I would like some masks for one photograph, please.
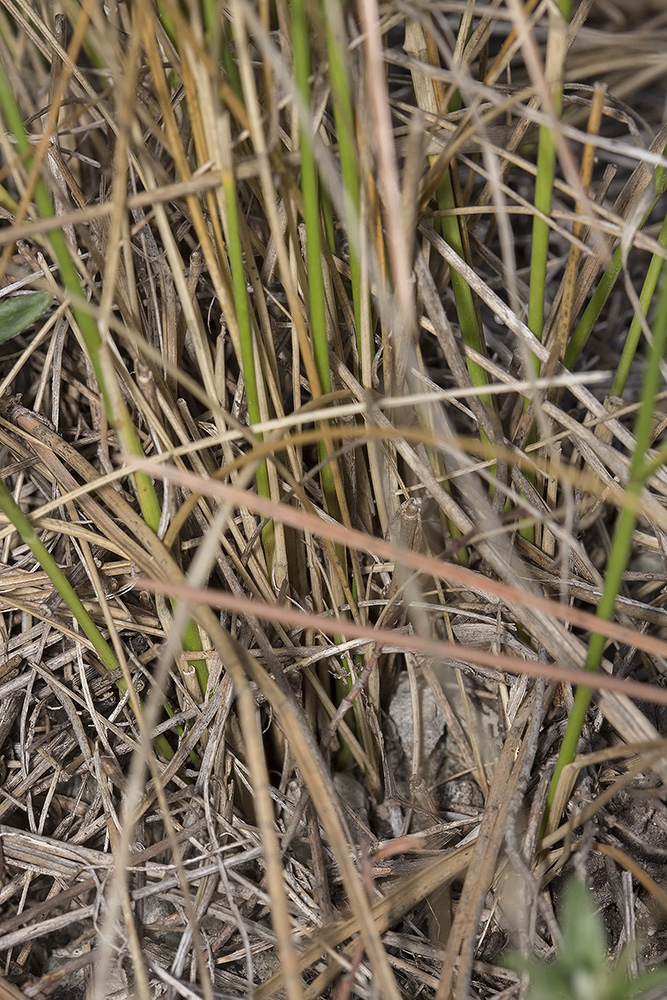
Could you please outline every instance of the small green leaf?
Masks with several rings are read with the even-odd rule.
[[[614,967],[609,967],[603,922],[595,907],[592,895],[583,882],[572,877],[565,889],[561,919],[563,940],[559,956],[548,965],[535,959],[525,959],[513,953],[503,955],[502,963],[515,971],[527,974],[531,980],[525,1000],[638,1000],[650,990],[667,985],[667,971],[663,968],[642,973],[636,980],[629,978],[629,960],[633,952],[627,948]]]
[[[604,968],[607,956],[607,945],[602,918],[598,915],[591,893],[583,882],[573,877],[567,884],[564,894],[562,918],[563,946],[561,960],[571,970],[594,971]]]
[[[0,344],[11,339],[32,325],[45,312],[52,300],[52,295],[47,292],[34,291],[23,295],[19,295],[0,302]]]

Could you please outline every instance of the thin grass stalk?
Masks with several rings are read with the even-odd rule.
[[[577,200],[575,208],[575,220],[572,227],[572,242],[569,247],[567,262],[561,285],[562,291],[556,329],[549,348],[549,356],[542,366],[542,375],[548,377],[554,374],[565,353],[569,333],[571,328],[573,307],[576,293],[577,276],[580,272],[581,249],[579,244],[583,238],[585,228],[581,216],[586,209],[581,200]],[[605,90],[597,84],[593,89],[589,111],[588,124],[588,134],[591,138],[585,143],[582,154],[580,172],[581,187],[583,191],[588,191],[590,187],[595,156],[595,144],[591,139],[599,133],[604,104]],[[541,532],[541,550],[553,558],[556,551],[556,539],[545,523]],[[546,493],[547,504],[555,505],[558,487],[556,480],[544,482],[538,477],[541,487]],[[550,448],[554,461],[558,453],[559,445],[554,443]]]
[[[369,323],[363,321],[362,313],[369,314],[369,302],[363,293],[362,270],[360,254],[361,246],[360,220],[361,216],[361,195],[357,162],[353,104],[351,96],[348,68],[347,46],[342,8],[339,0],[326,0],[322,6],[325,20],[329,75],[341,173],[345,211],[345,226],[348,242],[351,288],[352,292],[358,357],[362,384],[366,385],[362,360],[366,354],[362,340],[365,329],[369,328]],[[373,338],[370,336],[367,347],[371,365],[375,353]],[[365,374],[370,378],[370,370]]]
[[[18,203],[9,194],[3,185],[0,183],[0,207],[10,214],[11,216],[15,216],[18,210]]]
[[[299,124],[301,181],[307,250],[308,298],[313,351],[322,393],[326,395],[331,392],[331,374],[327,331],[320,220],[319,182],[309,121],[301,120]],[[306,107],[310,107],[310,93],[309,80],[311,69],[310,47],[307,16],[303,0],[294,0],[290,6],[295,76],[297,88]],[[329,464],[323,464],[321,471],[322,488],[329,512],[336,517],[339,510],[336,494],[333,472]],[[318,448],[320,459],[324,463],[328,454],[327,446],[323,441]]]
[[[321,188],[320,193],[321,209],[324,238],[325,244],[330,254],[335,254],[336,250],[335,233],[335,225],[332,202],[329,193],[326,189]]]
[[[201,9],[204,28],[207,34],[215,36],[219,29],[221,10],[221,4],[216,0],[201,0]]]
[[[308,287],[308,296],[314,356],[322,391],[325,395],[331,392],[332,385],[327,328],[321,233],[321,209],[318,176],[309,121],[300,120],[301,182],[306,233]],[[309,80],[311,69],[310,44],[305,6],[302,0],[293,0],[290,8],[296,85],[305,106],[310,107],[310,91]],[[341,510],[336,493],[334,471],[328,460],[331,446],[324,440],[317,444],[321,466],[321,483],[327,511],[339,521]],[[334,550],[342,586],[348,588],[345,550],[339,546]],[[352,686],[352,678],[336,680],[336,702],[340,704]],[[351,763],[349,748],[341,743],[341,764],[348,767]],[[350,598],[356,600],[354,580]],[[359,708],[355,704],[355,715]]]
[[[322,246],[321,213],[322,204],[318,174],[314,153],[310,122],[299,117],[301,183],[303,202],[303,211],[306,233],[306,263],[308,278],[308,303],[313,353],[322,394],[329,395],[332,390],[329,340],[327,330],[327,314]],[[310,107],[310,84],[311,61],[308,20],[303,0],[293,0],[290,9],[296,86],[305,108]],[[327,508],[333,516],[340,517],[341,504],[337,498],[334,471],[328,461],[330,450],[326,442],[321,442],[318,451],[322,466],[320,475]]]
[[[459,207],[454,186],[454,166],[450,165],[443,173],[435,192],[441,214],[436,224],[444,240],[462,260],[469,261],[470,257],[463,231],[465,220],[454,211]],[[450,278],[462,340],[478,354],[485,355],[486,351],[479,317],[472,289],[467,281],[454,268],[450,267]],[[456,90],[448,104],[440,81],[425,78],[416,68],[411,72],[418,105],[428,115],[438,115],[458,109],[461,104],[460,92]],[[421,23],[411,19],[406,26],[405,51],[416,60],[435,66],[439,64],[438,53],[431,33],[426,31]],[[473,385],[481,389],[488,385],[488,374],[472,357],[466,357],[466,363]],[[429,451],[430,463],[436,475],[446,481],[446,465],[436,453]],[[448,519],[447,528],[453,540],[461,534],[455,525]],[[421,427],[429,426],[425,411],[418,407],[417,412]],[[480,398],[483,404],[493,408],[493,400],[487,395],[480,392]],[[467,551],[463,546],[456,554],[462,564],[467,561]],[[459,25],[459,32],[466,31],[467,19],[463,16]],[[433,167],[439,157],[432,155],[430,162]],[[487,436],[480,432],[483,441],[488,444]]]
[[[171,4],[158,1],[156,13],[160,23],[170,41],[175,48],[178,49],[178,34],[173,20],[168,10]]]
[[[612,384],[611,395],[622,397],[626,382],[634,361],[642,330],[642,318],[635,313],[633,317],[623,349],[618,367]],[[653,254],[639,298],[639,304],[642,317],[646,317],[654,296],[658,280],[664,264],[664,257]],[[661,246],[667,248],[667,216],[665,216],[658,239]]]
[[[550,227],[543,216],[550,217],[556,156],[555,141],[551,129],[547,126],[541,126],[539,137],[535,191],[535,207],[538,213],[534,216],[531,247],[530,270],[529,305],[527,325],[533,334],[541,341],[543,333],[549,238]],[[535,358],[536,374],[539,366]]]
[[[539,131],[535,193],[536,214],[533,220],[530,273],[528,327],[541,342],[543,332],[549,237],[550,228],[547,221],[551,213],[556,160],[556,139],[551,126],[541,126]],[[563,26],[554,24],[551,19],[546,72],[552,81],[552,98],[554,115],[560,117],[562,110],[562,84],[564,48],[555,39],[554,32],[561,32]],[[570,0],[559,0],[558,9],[563,21],[569,22],[571,5]],[[549,65],[559,57],[559,66]],[[558,48],[558,55],[554,57],[553,53]]]
[[[623,247],[619,246],[615,251],[609,264],[598,284],[569,342],[564,361],[567,368],[572,368],[584,347],[622,271],[624,254]],[[667,171],[660,168],[655,171],[655,194],[643,215],[639,230],[643,229],[659,200],[667,189]],[[667,146],[663,153],[667,154]],[[661,230],[660,239],[662,243],[662,234]]]
[[[227,17],[223,17],[222,22],[221,37],[220,41],[221,45],[221,59],[222,65],[228,77],[230,86],[233,92],[242,103],[243,95],[236,62],[232,53],[233,34],[231,30]]]
[[[550,347],[550,355],[542,369],[542,375],[547,376],[553,375],[565,354],[572,321],[573,306],[576,294],[577,277],[580,272],[581,250],[580,244],[585,235],[585,226],[581,217],[587,207],[578,198],[575,208],[575,219],[572,226],[572,242],[569,247],[566,267],[562,282],[562,293],[555,336]],[[590,189],[596,150],[593,137],[599,135],[605,97],[605,90],[597,84],[593,89],[589,112],[587,131],[591,138],[587,140],[583,148],[580,171],[581,188],[584,192]]]
[[[31,552],[76,620],[83,633],[89,641],[103,664],[110,672],[121,670],[121,664],[74,590],[65,574],[41,540],[35,528],[16,502],[4,481],[0,480],[0,507]],[[118,689],[123,694],[129,691],[130,703],[136,717],[141,714],[141,704],[132,685],[127,683],[126,678],[120,678],[117,682]],[[155,738],[155,748],[165,759],[171,759],[173,752],[165,736],[161,735]]]
[[[256,22],[251,6],[242,4],[239,0],[230,0],[231,15],[237,41],[238,69],[246,97],[247,125],[257,155],[258,177],[269,228],[274,235],[278,270],[282,280],[290,314],[297,340],[300,355],[313,396],[321,396],[321,391],[318,370],[313,356],[311,339],[294,282],[287,247],[281,234],[283,230],[277,207],[274,182],[270,167],[270,160],[252,63],[249,56],[250,48],[248,25]],[[262,38],[257,35],[257,45],[262,46]]]
[[[641,400],[635,431],[635,448],[632,456],[628,481],[624,491],[631,503],[620,510],[617,519],[605,576],[604,588],[597,610],[597,617],[606,621],[611,620],[631,553],[641,494],[653,465],[645,460],[651,441],[655,405],[661,382],[661,364],[667,348],[667,281],[663,279],[653,329],[653,338],[647,361]],[[547,796],[547,818],[550,823],[558,822],[559,816],[549,816],[563,769],[574,760],[592,695],[592,688],[580,685],[576,691],[573,705]],[[595,633],[590,637],[584,669],[588,672],[598,672],[607,638],[601,633]]]
[[[467,282],[454,268],[450,268],[450,277],[456,305],[456,313],[461,332],[463,343],[478,354],[485,355],[486,349],[480,331],[480,324],[472,290]],[[440,227],[443,238],[462,260],[468,260],[463,243],[460,227],[463,223],[455,212],[457,207],[450,167],[445,173],[437,189],[437,198],[439,210],[444,213],[440,219]],[[485,388],[489,381],[487,371],[471,358],[467,356],[466,363],[473,385],[481,389]],[[480,392],[480,399],[487,405],[493,405],[491,398]]]
[[[533,221],[530,261],[529,299],[527,325],[537,339],[542,342],[544,325],[550,226],[546,220],[550,218],[556,165],[556,140],[551,126],[541,126],[539,131],[535,188],[535,204],[536,212]],[[552,87],[553,112],[559,118],[562,111],[562,82],[564,49],[558,67],[551,66],[549,45],[547,51],[547,73],[556,77]],[[559,0],[558,9],[565,22],[570,20],[570,0]],[[532,525],[521,530],[522,536],[532,543],[535,538],[535,529]],[[532,443],[536,437],[536,431],[533,427],[528,430],[526,444]],[[549,39],[552,46],[551,53],[556,49],[553,38],[554,25],[552,21]],[[539,363],[535,357],[531,358],[535,376],[539,374]],[[529,474],[529,480],[533,482],[533,477]]]
[[[461,207],[457,202],[454,173],[455,166],[450,165],[443,173],[436,190],[436,196],[440,213],[437,225],[443,238],[462,260],[469,262],[469,255],[462,230],[466,220],[460,219],[456,210]],[[486,353],[481,327],[473,293],[469,284],[454,268],[450,268],[450,279],[455,300],[457,317],[463,342],[481,356]],[[458,110],[461,105],[460,91],[455,91],[448,104],[440,81],[427,78],[415,68],[412,72],[413,83],[419,108],[428,115],[441,115]],[[435,67],[439,65],[438,53],[431,33],[425,30],[421,23],[412,20],[407,24],[405,50],[417,60]],[[465,359],[473,384],[480,389],[488,385],[488,376],[485,370],[471,358]],[[463,15],[459,25],[459,32],[468,30],[469,20]],[[438,161],[438,156],[431,156],[430,161],[432,166]],[[487,405],[492,402],[486,397],[484,401]]]
[[[262,417],[253,339],[253,331],[248,302],[243,246],[239,222],[235,177],[230,163],[223,164],[222,183],[225,201],[227,250],[231,269],[236,315],[241,351],[241,358],[250,426],[261,423]],[[275,546],[275,530],[273,522],[269,520],[262,530],[262,539],[267,559],[267,566],[270,576]],[[261,460],[256,471],[257,488],[260,495],[270,498],[271,494],[266,460]],[[229,119],[225,116],[222,127],[225,131],[222,146],[231,149],[231,138],[229,126]],[[256,439],[263,440],[260,433]]]
[[[483,356],[487,353],[481,332],[479,318],[472,289],[466,280],[454,268],[450,267],[450,277],[456,305],[456,311],[463,343]],[[436,193],[439,209],[446,210],[440,219],[440,228],[443,238],[462,260],[469,261],[469,254],[466,254],[460,226],[465,224],[463,217],[459,223],[458,214],[448,211],[457,208],[452,179],[452,165],[445,171]],[[489,385],[488,373],[472,357],[466,357],[466,365],[473,385],[482,390]],[[446,470],[443,461],[432,454],[431,463],[436,475],[443,475]],[[487,394],[480,392],[480,401],[489,408],[494,408],[494,400]],[[453,540],[460,536],[460,532],[452,522],[448,520],[448,529]],[[467,550],[462,547],[456,555],[461,564],[467,561]],[[484,432],[480,429],[481,440],[488,446],[488,440]],[[487,450],[486,457],[493,457],[492,450]]]

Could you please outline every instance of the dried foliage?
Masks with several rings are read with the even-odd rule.
[[[634,351],[625,346],[653,254],[663,260],[666,14],[662,3],[581,0],[567,23],[552,3],[386,3],[121,2],[0,0],[0,304],[36,289],[42,296],[0,315],[0,462],[10,495],[0,522],[0,997],[251,997],[512,998],[523,986],[500,956],[504,948],[544,960],[557,950],[559,901],[568,871],[586,876],[604,916],[612,953],[636,941],[629,974],[663,961],[667,948],[664,578],[667,532],[662,369],[647,397],[651,331],[639,322]],[[577,756],[546,796],[593,634],[605,636]],[[616,520],[624,508],[633,515],[627,561],[617,563]],[[617,566],[613,620],[592,617]],[[640,408],[650,417],[649,454],[638,454]],[[655,282],[641,306],[662,321]]]

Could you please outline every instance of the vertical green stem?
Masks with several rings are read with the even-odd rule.
[[[327,48],[332,99],[338,145],[345,206],[345,225],[348,235],[349,261],[359,362],[364,356],[364,345],[360,342],[364,328],[370,329],[370,323],[362,321],[362,311],[368,312],[368,303],[362,300],[362,272],[359,252],[361,243],[360,220],[361,208],[359,179],[357,165],[353,107],[350,90],[347,48],[341,3],[337,0],[324,0],[323,10],[326,26]],[[374,353],[374,344],[371,336],[368,348],[371,364]]]
[[[222,173],[222,181],[225,200],[227,249],[229,257],[234,291],[234,299],[241,349],[241,360],[245,385],[249,420],[252,425],[261,423],[260,395],[255,357],[253,331],[248,304],[245,271],[243,245],[238,210],[235,180],[231,164],[225,164]],[[269,521],[262,530],[262,539],[269,569],[272,565],[275,542],[275,530],[273,522]],[[256,470],[257,487],[260,495],[270,498],[270,485],[266,461],[262,461]],[[230,149],[231,139],[229,134],[223,137],[223,144]],[[228,121],[224,119],[226,128],[228,133]]]
[[[309,305],[314,357],[322,393],[326,395],[331,392],[331,382],[322,255],[319,188],[319,182],[309,121],[300,121],[301,180],[307,247],[307,265],[309,292]],[[310,46],[305,5],[303,0],[293,0],[291,7],[294,63],[297,86],[306,107],[310,106],[310,91],[309,80],[311,68]],[[329,511],[334,514],[338,509],[333,474],[329,464],[324,464],[321,473],[323,490]],[[320,460],[326,463],[327,447],[323,442],[319,447]]]
[[[651,438],[655,401],[660,387],[661,363],[665,356],[667,345],[667,283],[663,278],[653,329],[653,338],[647,361],[641,400],[635,431],[635,449],[632,457],[629,478],[625,491],[629,504],[619,512],[615,527],[602,595],[596,614],[601,620],[610,620],[613,616],[616,599],[622,585],[622,579],[630,557],[640,497],[651,468],[645,461]],[[547,799],[547,811],[553,803],[559,779],[565,766],[573,761],[593,691],[587,686],[579,686],[576,691],[573,707],[563,739]],[[590,638],[584,670],[593,673],[599,669],[606,640],[603,634],[595,633]]]
[[[635,314],[632,320],[612,386],[611,394],[621,397],[635,357],[640,338],[642,325],[639,317]],[[642,314],[646,316],[650,307],[665,258],[653,254],[639,298],[639,304]],[[662,246],[667,248],[667,215],[663,221],[658,241]]]
[[[564,359],[567,367],[572,368],[585,344],[621,272],[623,264],[622,248],[618,247],[613,255],[612,259],[600,281],[571,338]],[[651,215],[658,201],[667,189],[667,170],[660,167],[655,172],[655,195],[643,215],[641,226],[643,228]],[[627,376],[628,362],[636,347],[632,348],[633,339],[639,333],[633,329],[624,348],[623,356],[614,391],[619,396],[622,392],[622,388],[618,392],[618,385],[622,382],[623,386]],[[652,295],[648,290],[651,280],[654,291],[660,264],[652,262],[642,295],[642,308],[645,314]],[[664,247],[667,236],[666,228],[667,217],[662,228],[659,240]]]
[[[545,219],[537,215],[533,219],[529,296],[528,327],[541,342],[544,322],[544,309],[548,256],[549,234],[549,226]],[[535,208],[546,217],[550,217],[555,169],[555,141],[551,128],[542,126],[539,133],[535,195]]]
[[[456,312],[464,344],[483,356],[486,352],[482,338],[472,290],[469,284],[455,269],[450,268],[450,277],[456,304]],[[465,256],[458,215],[444,214],[439,221],[443,238],[462,260]],[[452,210],[456,207],[450,167],[444,174],[437,191],[438,206],[441,211]],[[467,358],[466,362],[473,385],[482,389],[488,385],[488,377],[486,371],[471,358]],[[492,406],[492,400],[488,395],[480,394],[480,399],[487,405]]]
[[[535,195],[535,208],[544,218],[536,214],[533,220],[533,229],[530,276],[528,326],[536,337],[541,341],[543,332],[545,295],[548,257],[549,227],[547,220],[550,216],[552,201],[556,159],[556,143],[552,127],[542,126],[539,133]],[[559,78],[552,87],[553,111],[558,118],[562,111],[562,66],[558,68]],[[565,22],[569,22],[571,10],[570,0],[559,0],[558,7],[561,16]],[[551,68],[547,63],[547,72],[550,76]]]

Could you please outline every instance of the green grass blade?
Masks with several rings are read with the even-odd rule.
[[[94,319],[84,306],[85,298],[77,270],[71,256],[62,230],[54,229],[48,234],[54,257],[59,267],[61,279],[72,300],[72,310],[78,325],[100,389],[108,419],[117,432],[123,449],[127,452],[139,456],[143,455],[139,440],[119,391],[111,384],[113,373],[109,373],[102,360],[102,341]],[[24,158],[28,172],[34,165],[33,149],[25,130],[19,109],[0,62],[0,105],[8,127],[15,139],[18,151]],[[161,510],[152,481],[145,473],[138,473],[135,480],[143,516],[155,531],[159,525]],[[55,214],[51,198],[41,175],[36,177],[34,189],[35,199],[42,218],[54,218]]]
[[[309,123],[301,120],[300,126],[301,150],[301,182],[303,197],[307,244],[307,261],[311,331],[315,360],[322,393],[327,394],[331,392],[331,381],[327,332],[321,240],[319,185]],[[310,106],[310,93],[309,80],[311,65],[308,25],[303,0],[293,0],[291,7],[291,20],[296,83],[305,105]]]
[[[223,165],[222,180],[225,201],[227,250],[229,256],[241,350],[241,362],[243,370],[249,419],[251,424],[259,424],[262,419],[258,378],[253,339],[253,331],[248,304],[242,235],[240,227],[235,180],[231,164]],[[269,568],[272,564],[275,539],[273,522],[269,521],[262,530],[262,538]],[[256,472],[257,489],[260,495],[270,498],[270,487],[266,461],[261,461]],[[227,118],[223,126],[228,132],[222,145],[230,149],[231,140]]]
[[[630,502],[639,500],[651,466],[646,463],[646,455],[651,439],[655,401],[660,388],[661,364],[667,350],[667,281],[663,279],[653,329],[653,338],[646,366],[641,402],[635,430],[635,449],[632,457],[629,477],[625,492]],[[618,513],[607,567],[603,591],[596,615],[603,620],[611,620],[632,549],[633,537],[637,518],[635,502],[631,502]],[[563,768],[573,761],[593,691],[587,686],[579,686],[576,692],[573,707],[563,739],[547,799],[547,810],[551,807]],[[584,670],[595,673],[599,668],[606,640],[602,634],[594,633],[590,638]]]
[[[541,127],[539,135],[535,197],[535,207],[538,213],[534,216],[531,249],[529,299],[528,326],[537,339],[541,341],[543,332],[549,237],[550,228],[545,218],[550,217],[555,171],[556,154],[554,137],[551,128]]]
[[[120,669],[120,664],[115,654],[100,632],[98,628],[71,585],[66,575],[42,542],[32,524],[15,501],[6,484],[0,479],[0,508],[8,518],[43,570],[71,612],[82,631],[93,647],[107,670],[115,671]],[[165,736],[161,735],[155,739],[155,748],[165,759],[171,759],[173,752]],[[128,690],[125,680],[121,678],[116,684],[123,694]],[[137,716],[141,712],[140,704],[132,700],[132,706]]]
[[[641,334],[642,323],[636,314],[631,323],[621,357],[612,386],[611,394],[616,396],[621,397],[635,357]],[[643,316],[647,315],[654,296],[657,284],[664,262],[664,257],[653,254],[639,298],[639,304]],[[667,215],[662,225],[658,240],[661,246],[667,248]]]
[[[348,239],[350,275],[355,320],[357,347],[362,384],[367,385],[370,381],[364,381],[364,373],[370,380],[370,370],[375,352],[375,344],[371,335],[368,344],[362,344],[363,331],[370,328],[369,317],[369,303],[363,299],[360,253],[361,238],[360,227],[361,201],[357,161],[354,116],[347,64],[347,48],[342,8],[338,0],[327,0],[323,6],[326,27],[327,49],[334,116],[336,125],[345,210],[345,225]],[[364,365],[364,357],[369,363]],[[365,321],[362,315],[365,311]]]
[[[480,325],[472,290],[467,282],[454,268],[450,268],[450,277],[455,300],[457,317],[464,344],[483,356],[487,353],[481,334]],[[446,214],[440,219],[442,236],[448,244],[462,260],[466,260],[458,215]],[[457,207],[454,192],[450,167],[445,173],[438,187],[437,196],[439,209],[448,213]],[[488,386],[488,376],[486,371],[471,358],[467,358],[466,363],[473,383],[478,389]],[[488,405],[493,405],[490,397],[480,394],[480,399]]]
[[[322,393],[326,395],[331,392],[331,374],[326,316],[320,212],[319,183],[309,122],[300,121],[301,178],[307,247],[308,294],[311,332],[314,357]],[[291,22],[296,85],[307,108],[310,104],[310,82],[311,62],[308,23],[304,0],[293,0],[291,7]],[[333,473],[329,464],[324,464],[321,473],[322,485],[329,511],[336,517],[338,510]],[[326,445],[322,443],[319,449],[321,461],[325,461],[328,453]]]
[[[623,250],[619,246],[614,253],[611,261],[597,286],[593,295],[570,339],[564,358],[565,366],[572,368],[584,347],[617,281],[623,266]],[[655,195],[643,215],[640,229],[644,228],[660,198],[667,188],[667,170],[658,166],[655,173]],[[663,246],[663,232],[661,231],[660,240]],[[632,349],[628,347],[628,356]]]
[[[556,142],[554,132],[550,126],[542,126],[539,131],[535,193],[535,206],[537,213],[533,220],[533,233],[531,251],[528,326],[536,337],[541,341],[543,330],[548,256],[549,226],[547,220],[551,214],[551,210],[556,162]],[[559,78],[552,89],[553,110],[556,116],[560,117],[562,110],[562,67],[558,67]],[[570,21],[571,7],[569,0],[560,0],[558,7],[562,19],[566,22]],[[551,26],[550,30],[561,30],[560,27],[555,28]],[[550,58],[547,50],[547,64]]]
[[[105,363],[105,350],[97,325],[85,305],[85,297],[77,271],[62,230],[52,229],[48,238],[59,269],[61,280],[72,301],[71,308],[78,326],[100,390],[109,423],[115,428],[122,449],[128,454],[143,457],[143,450],[111,365]],[[33,148],[28,138],[19,109],[0,61],[0,107],[29,172],[33,166]],[[137,495],[144,520],[157,533],[161,516],[161,508],[151,477],[138,471],[134,478]],[[42,176],[35,177],[35,200],[42,218],[55,218],[55,213],[51,199]],[[188,629],[187,645],[189,649],[201,649],[201,641],[195,625]],[[200,682],[208,672],[206,662],[202,661],[195,666]],[[207,689],[204,682],[202,693]]]

